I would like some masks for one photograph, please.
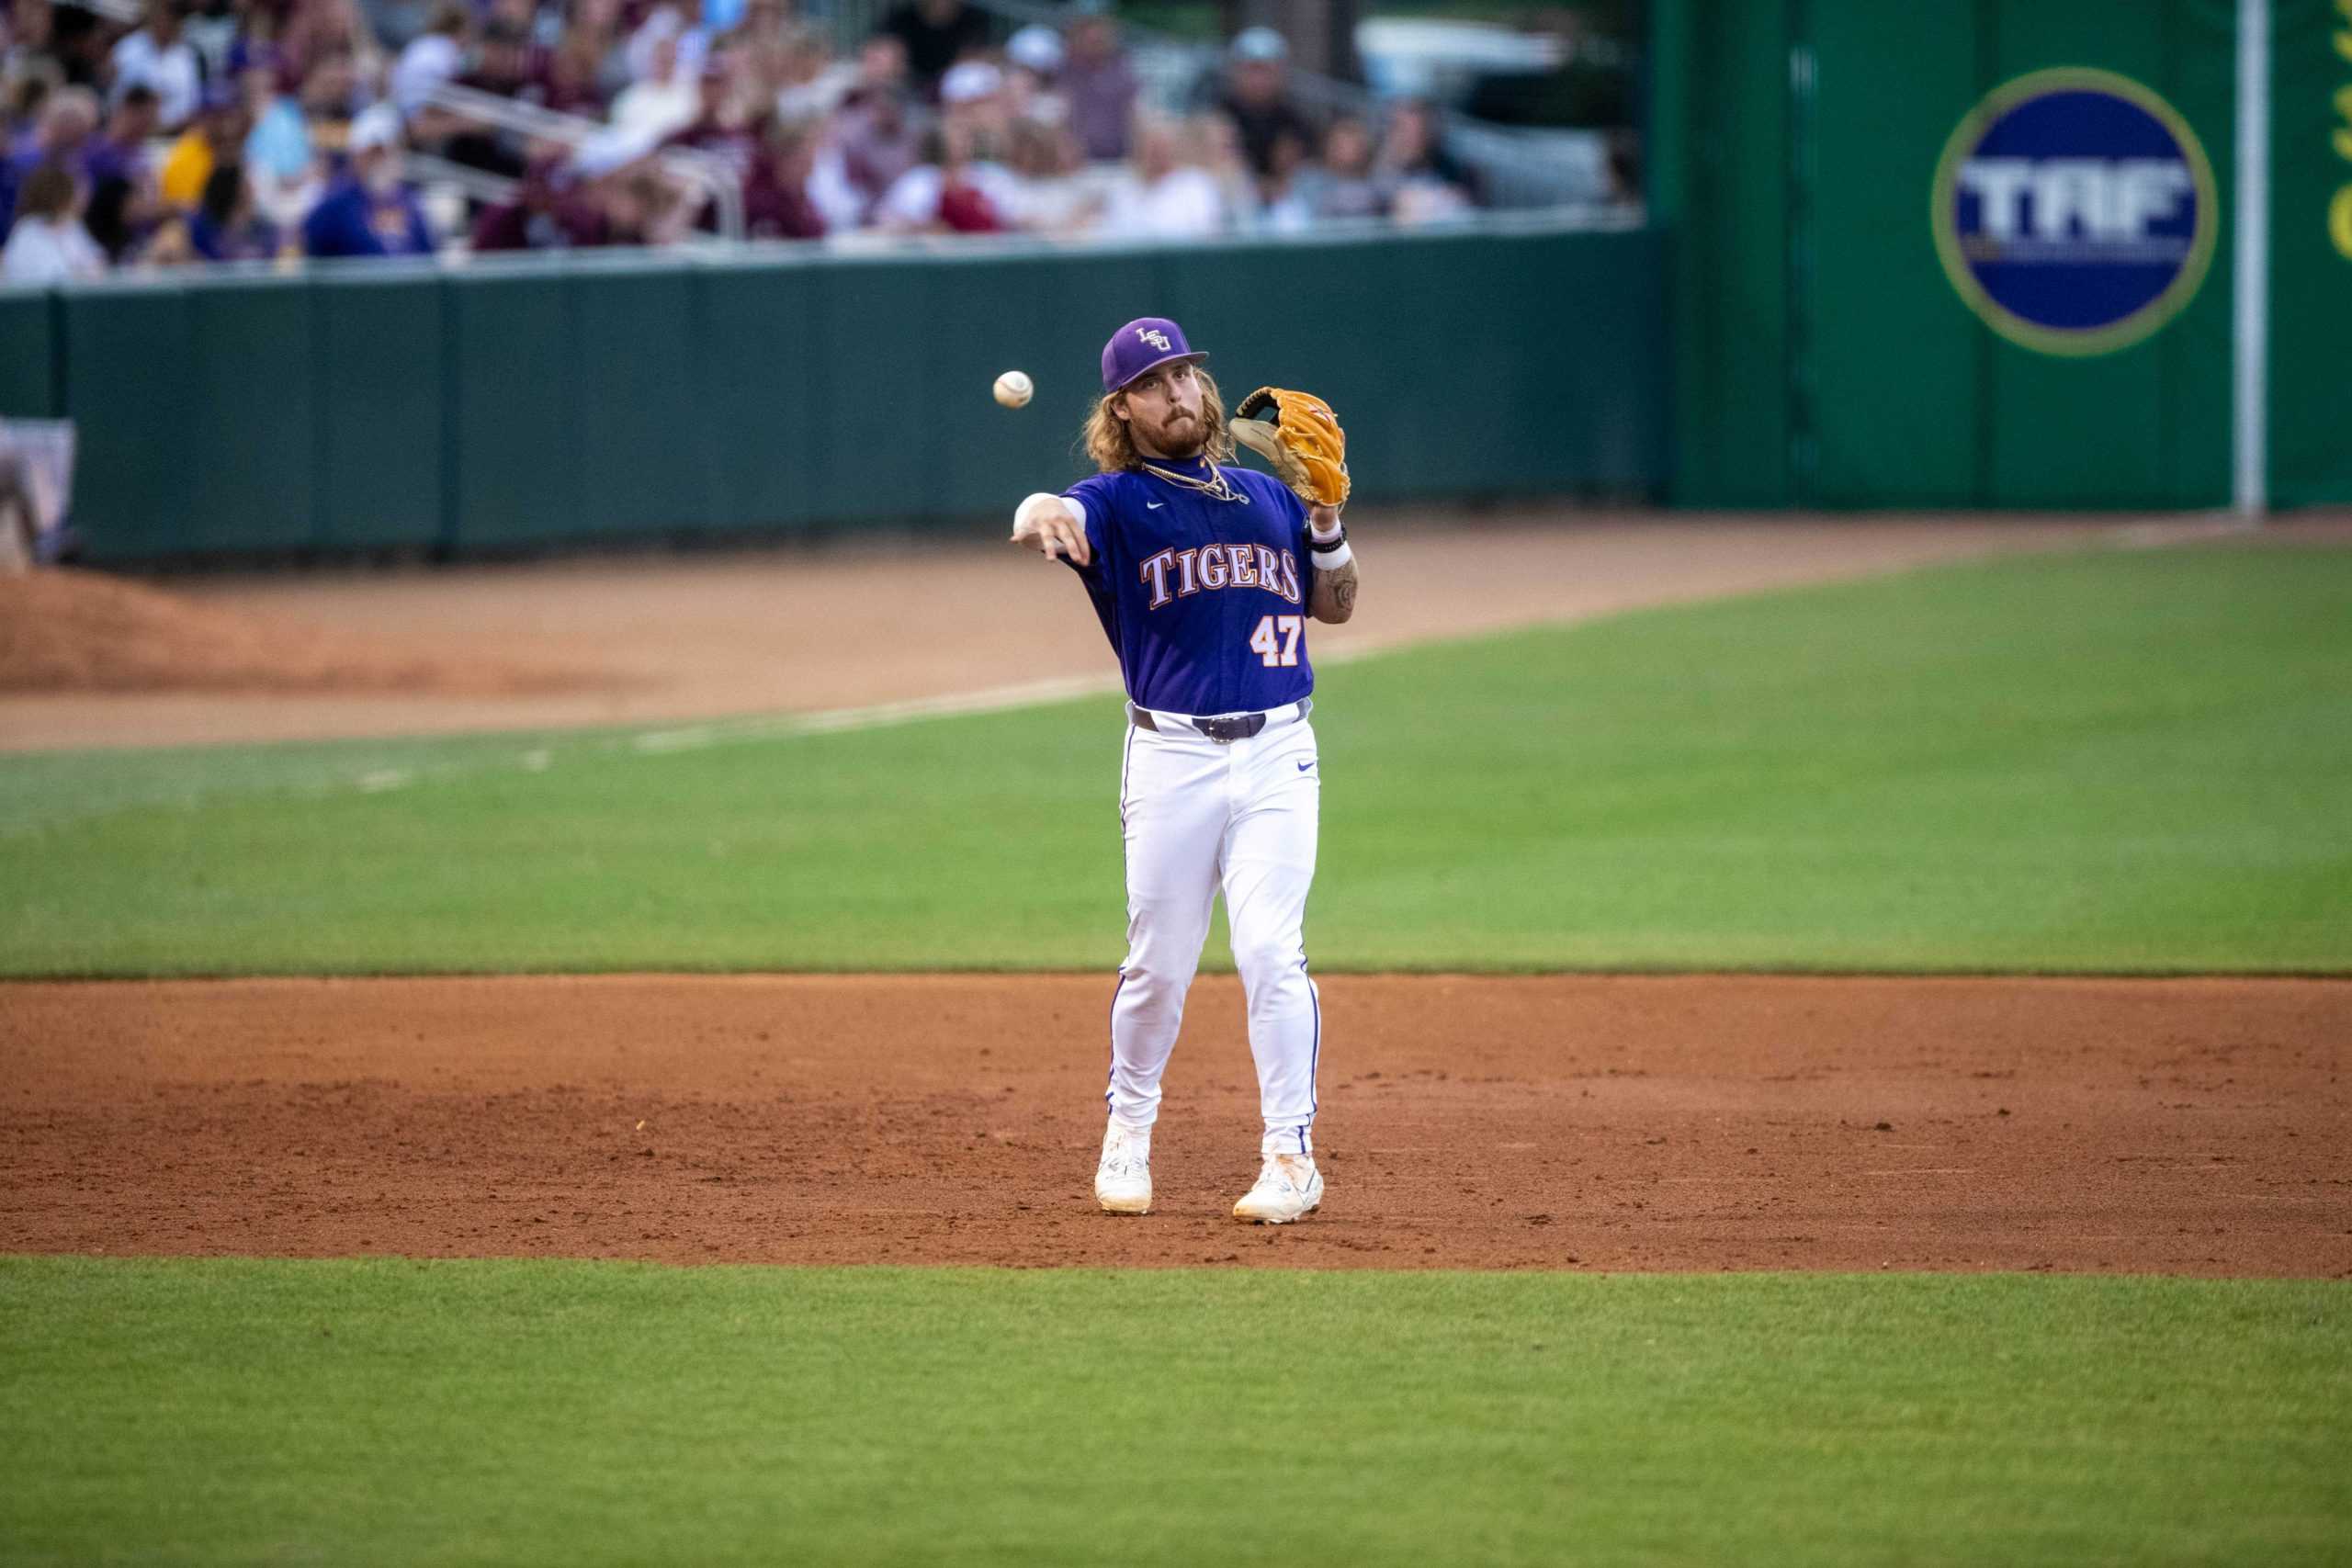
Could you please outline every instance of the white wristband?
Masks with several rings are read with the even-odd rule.
[[[1317,570],[1335,570],[1352,562],[1352,547],[1349,544],[1342,544],[1338,549],[1328,552],[1310,551],[1312,566]]]
[[[1344,521],[1335,521],[1328,530],[1310,523],[1310,537],[1314,542],[1328,543],[1344,534]]]

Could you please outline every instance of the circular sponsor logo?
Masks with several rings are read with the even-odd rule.
[[[1964,117],[1947,142],[1933,185],[1932,222],[1939,255],[1954,288],[1988,326],[2021,346],[2050,354],[2086,356],[2127,347],[2156,332],[2195,295],[2210,265],[2220,217],[2211,164],[2188,124],[2155,93],[2127,78],[2102,70],[2069,68],[2034,72],[2000,86]]]

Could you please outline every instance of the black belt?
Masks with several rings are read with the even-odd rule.
[[[1265,728],[1267,717],[1262,712],[1229,718],[1190,717],[1184,721],[1200,734],[1216,741],[1229,742],[1254,737]],[[1149,711],[1131,705],[1130,716],[1136,726],[1156,733],[1161,731]]]

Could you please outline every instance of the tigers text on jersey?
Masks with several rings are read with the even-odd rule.
[[[1093,475],[1063,493],[1080,505],[1093,561],[1080,570],[1107,637],[1120,660],[1128,696],[1141,707],[1179,715],[1215,716],[1271,710],[1303,699],[1314,687],[1305,638],[1311,573],[1306,508],[1283,484],[1252,468],[1220,466],[1239,500],[1221,501],[1144,471]],[[1206,480],[1209,466],[1197,458],[1161,460],[1157,466]]]

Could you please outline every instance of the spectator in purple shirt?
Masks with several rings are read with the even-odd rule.
[[[159,130],[158,98],[153,89],[140,84],[130,87],[122,96],[108,117],[104,130],[87,144],[84,159],[85,177],[94,186],[111,177],[137,183],[143,175],[147,163],[146,143]]]
[[[387,105],[378,105],[362,113],[351,123],[346,172],[329,189],[303,222],[304,250],[312,258],[430,254],[435,243],[414,192],[401,178],[401,130],[397,113]]]
[[[98,101],[95,94],[85,88],[64,87],[51,92],[43,102],[33,131],[21,139],[0,166],[0,240],[5,240],[16,207],[17,191],[35,170],[54,162],[78,171],[98,124]]]
[[[279,239],[276,227],[258,216],[252,187],[240,164],[230,162],[216,166],[208,178],[197,213],[189,225],[189,242],[196,253],[209,262],[267,261],[277,254]]]
[[[1065,35],[1065,52],[1057,85],[1068,104],[1069,122],[1088,161],[1118,162],[1127,157],[1138,85],[1109,17],[1098,15],[1082,17],[1071,23]]]

